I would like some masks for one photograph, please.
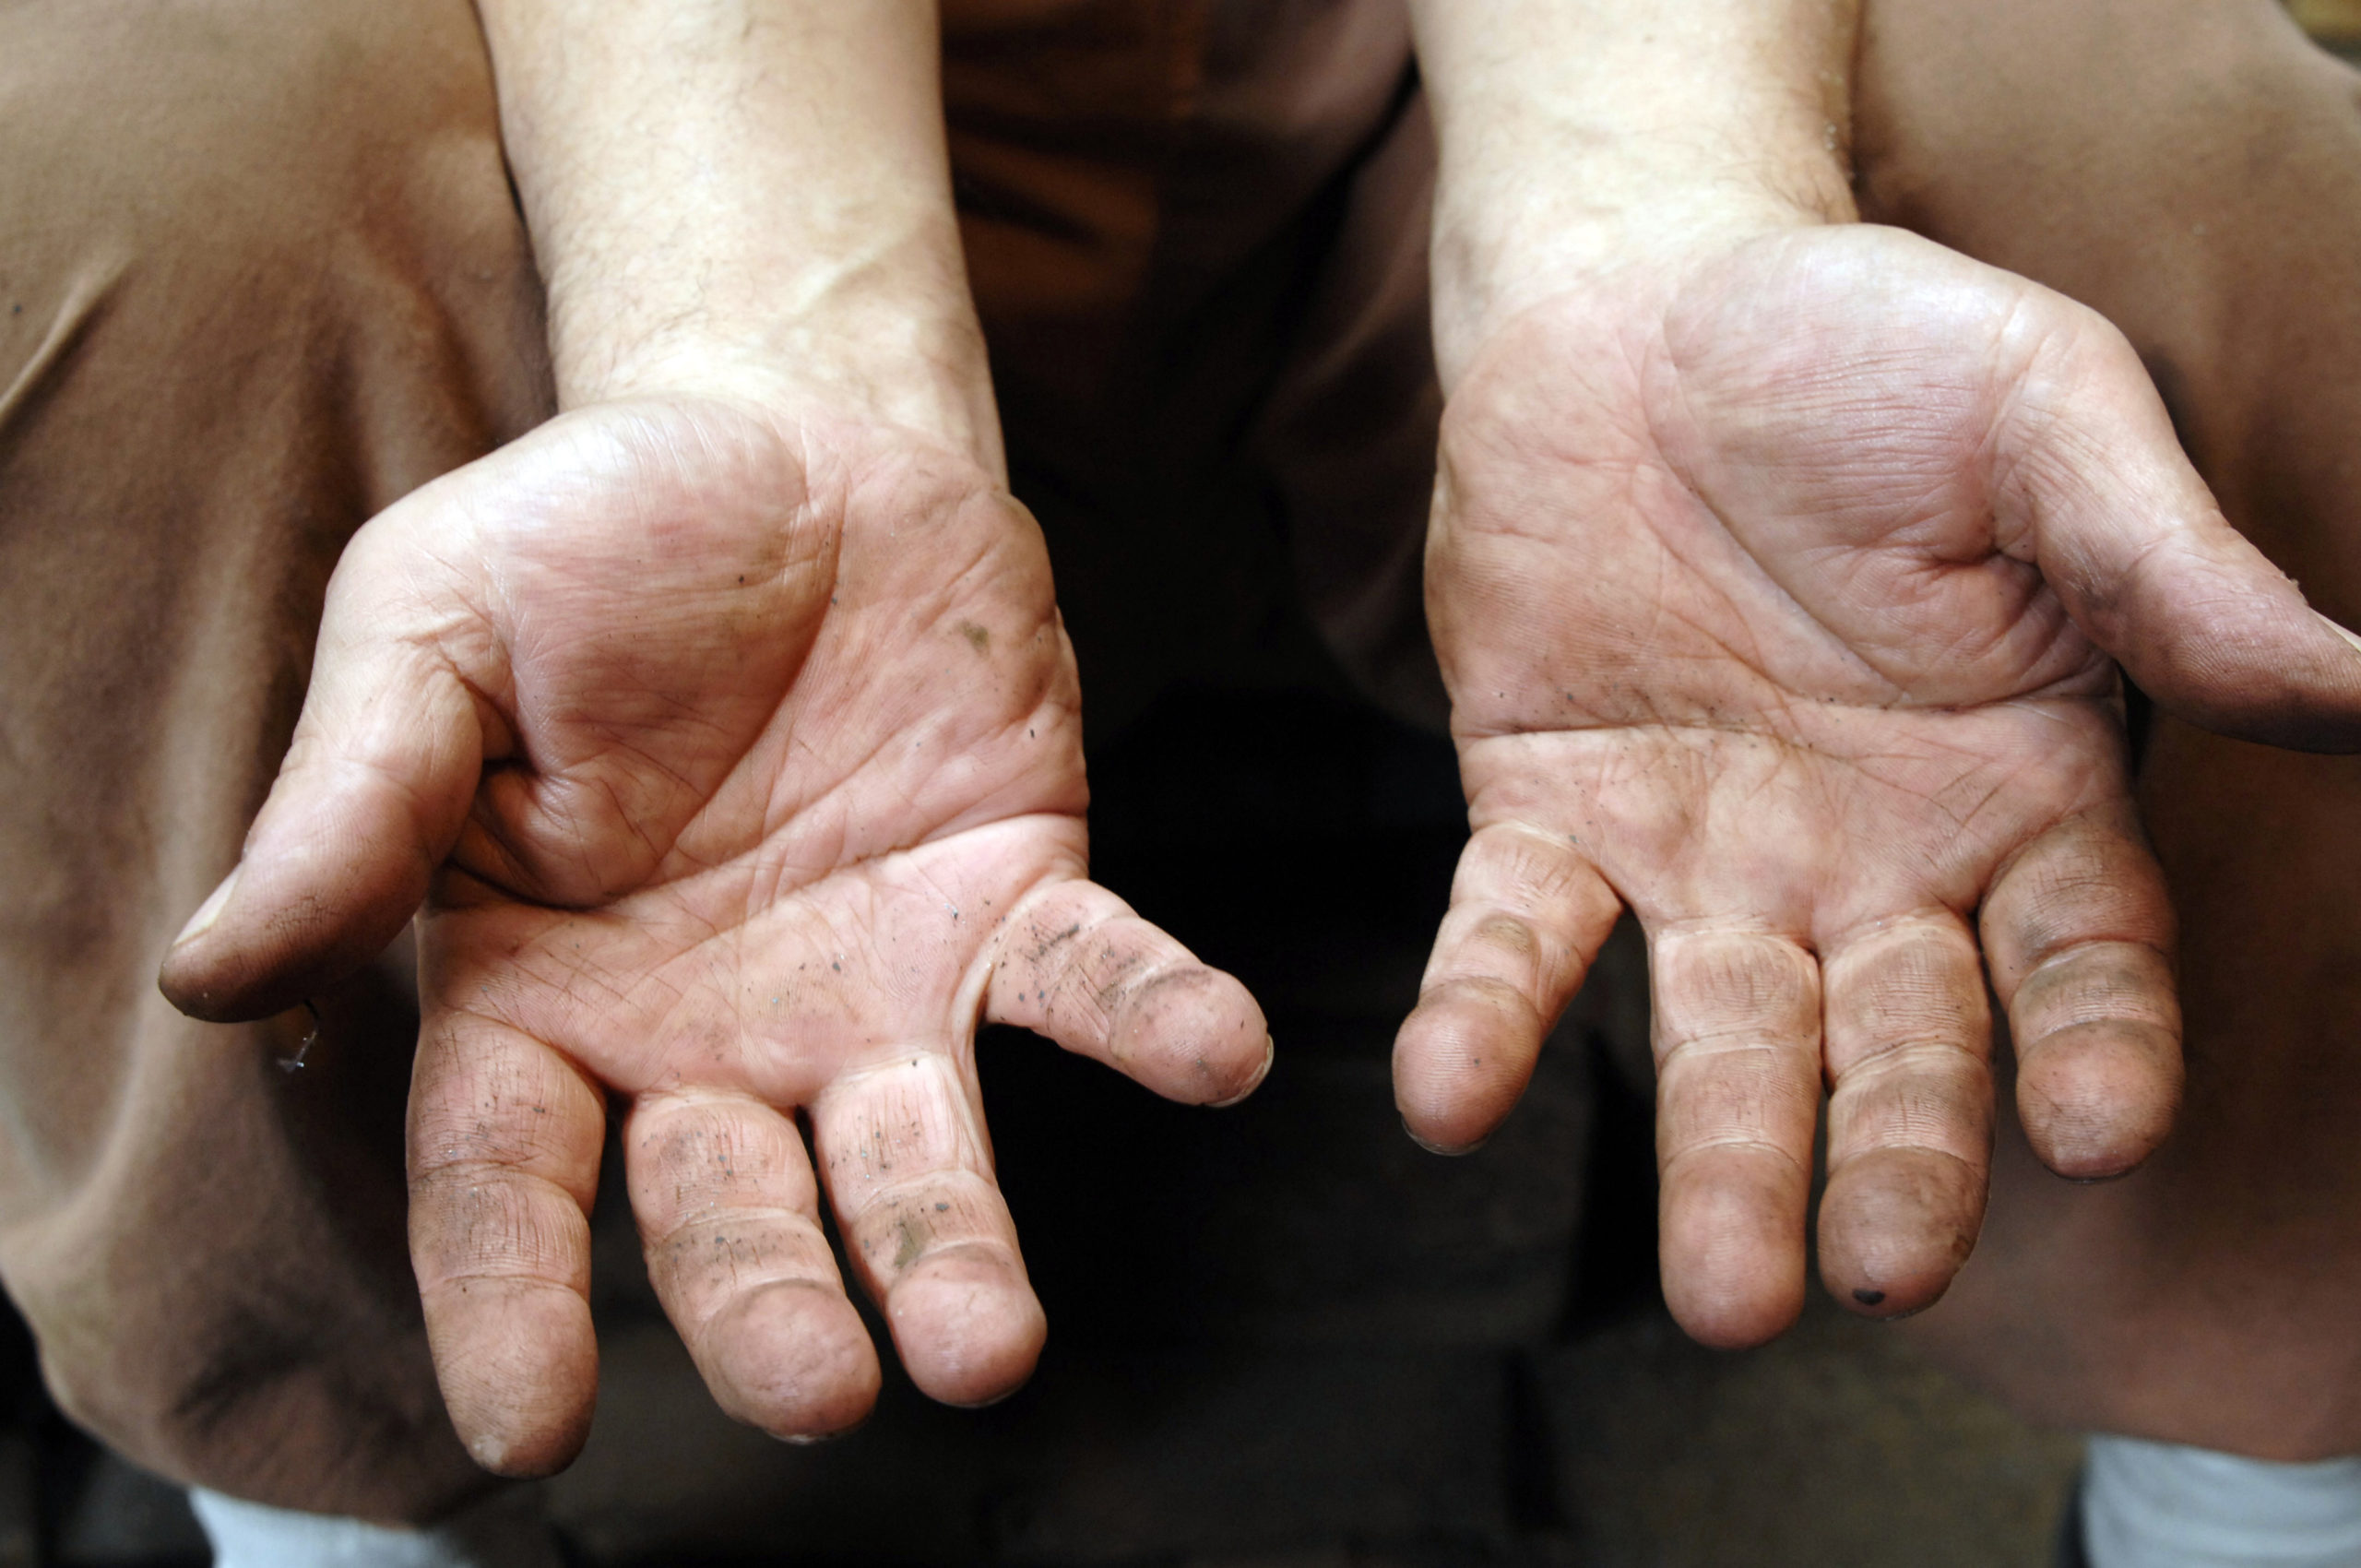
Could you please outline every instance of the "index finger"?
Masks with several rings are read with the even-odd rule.
[[[987,1020],[1028,1028],[1075,1052],[1112,1067],[1160,1095],[1184,1103],[1227,1106],[1243,1099],[1263,1082],[1274,1059],[1271,1037],[1259,1005],[1237,979],[1211,968],[1106,888],[1078,878],[1056,884],[1022,901],[1001,929],[984,1004]]]

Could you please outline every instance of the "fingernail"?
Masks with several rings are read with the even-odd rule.
[[[2319,618],[2324,622],[2341,637],[2357,649],[2361,649],[2361,636],[2324,615]]]
[[[860,1430],[866,1425],[871,1417],[865,1414],[860,1419],[842,1427],[825,1431],[808,1432],[770,1432],[769,1434],[781,1443],[795,1447],[814,1447],[833,1443]]]
[[[1211,1109],[1225,1109],[1240,1103],[1254,1093],[1267,1076],[1275,1061],[1275,1050],[1274,1039],[1266,1034],[1264,1056],[1247,1086],[1237,1094],[1227,1099],[1210,1103]]]
[[[234,868],[199,907],[171,944],[176,948],[199,937],[211,927],[232,895],[242,868]]]
[[[1450,1158],[1457,1158],[1473,1153],[1481,1148],[1487,1140],[1482,1138],[1462,1145],[1450,1145],[1429,1139],[1414,1130],[1406,1119],[1403,1123],[1405,1134],[1418,1146],[1429,1153]]]

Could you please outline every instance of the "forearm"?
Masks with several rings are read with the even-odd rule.
[[[1493,327],[1570,281],[1614,267],[1637,267],[1774,227],[1852,220],[1848,163],[1850,67],[1860,0],[1413,0],[1421,67],[1437,118],[1442,157],[1433,231],[1437,346],[1447,386]]]
[[[998,441],[981,343],[966,285],[940,117],[935,8],[929,0],[480,0],[497,78],[504,137],[549,292],[551,347],[563,406],[655,390],[733,394],[770,402],[824,399],[836,408],[910,426],[997,469]]]

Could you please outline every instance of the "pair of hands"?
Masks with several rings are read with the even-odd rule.
[[[452,1417],[482,1463],[516,1475],[562,1466],[585,1434],[595,1382],[586,1228],[609,1090],[627,1099],[626,1173],[657,1289],[723,1408],[780,1435],[821,1436],[860,1419],[879,1372],[818,1224],[822,1191],[919,1386],[959,1404],[996,1398],[1026,1375],[1043,1336],[980,1122],[972,1045],[979,1020],[1030,1027],[1179,1100],[1224,1104],[1260,1082],[1271,1046],[1253,1000],[1087,880],[1075,676],[1038,530],[988,474],[904,432],[682,397],[583,408],[406,499],[362,529],[337,571],[296,742],[235,873],[166,960],[166,992],[199,1016],[246,1018],[287,1007],[377,952],[421,906],[422,1030],[410,1115],[413,1253]],[[2218,517],[2121,339],[2062,298],[1894,232],[1800,230],[1542,303],[1491,339],[1453,393],[1429,557],[1429,598],[1476,828],[1396,1068],[1409,1129],[1436,1147],[1471,1146],[1503,1117],[1621,906],[1648,928],[1655,998],[1667,1295],[1691,1333],[1726,1344],[1775,1334],[1800,1304],[1812,1135],[1823,1084],[1833,1086],[1821,1266],[1839,1297],[1888,1314],[1938,1297],[1978,1227],[1992,1121],[1987,971],[2018,1041],[2020,1109],[2043,1158],[2077,1178],[2128,1170],[2164,1135],[2179,1084],[2168,905],[2130,808],[2114,657],[2168,707],[2213,726],[2294,743],[2339,744],[2361,731],[2361,656]]]

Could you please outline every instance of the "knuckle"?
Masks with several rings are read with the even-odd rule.
[[[1817,966],[1811,955],[1791,940],[1762,932],[1704,932],[1660,936],[1655,944],[1657,1028],[1660,1056],[1680,1044],[1743,1034],[1795,1041],[1816,1041],[1820,1026],[1821,989]]]
[[[747,1291],[773,1284],[804,1284],[834,1289],[837,1284],[836,1270],[824,1237],[814,1224],[769,1214],[751,1214],[688,1227],[651,1241],[646,1250],[651,1278],[668,1305],[690,1333],[728,1301]]]
[[[2169,960],[2154,948],[2132,942],[2087,943],[2060,952],[2028,974],[2019,986],[2011,1006],[2011,1025],[2022,1046],[2029,1049],[2049,1037],[2079,1026],[2106,1023],[2149,1026],[2178,1036],[2180,1013]]]
[[[980,1248],[995,1253],[1014,1251],[1013,1229],[997,1192],[979,1177],[928,1182],[905,1189],[878,1194],[851,1223],[852,1241],[870,1277],[889,1283],[903,1277],[926,1258],[957,1249]]]
[[[778,1209],[809,1211],[816,1203],[816,1185],[798,1135],[789,1123],[766,1106],[739,1102],[678,1102],[652,1107],[645,1100],[633,1117],[630,1182],[634,1207],[648,1229],[660,1233],[753,1202]]]
[[[518,1277],[587,1287],[588,1227],[581,1209],[554,1186],[528,1178],[463,1167],[448,1167],[427,1174],[412,1183],[412,1253],[422,1289],[471,1278]]]
[[[1489,897],[1520,909],[1551,908],[1570,899],[1587,867],[1580,857],[1556,837],[1525,824],[1496,824],[1480,830],[1462,861],[1460,883],[1467,894]]]
[[[1828,962],[1825,980],[1828,1051],[1832,1071],[1842,1077],[1896,1054],[1914,1062],[1920,1048],[1939,1048],[1981,1060],[1988,1049],[1990,1019],[1981,965],[1964,931],[1910,923],[1851,944]]]
[[[1791,1049],[1764,1042],[1692,1045],[1667,1057],[1659,1068],[1658,1147],[1661,1158],[1687,1149],[1741,1143],[1762,1144],[1786,1151],[1809,1147],[1819,1111],[1820,1075]]]
[[[918,1051],[836,1084],[823,1094],[817,1107],[829,1187],[840,1208],[861,1208],[866,1194],[888,1191],[931,1173],[962,1170],[981,1174],[991,1170],[981,1129],[954,1063],[934,1051]]]
[[[564,1182],[570,1187],[594,1171],[605,1117],[597,1098],[577,1075],[547,1051],[504,1049],[472,1053],[446,1020],[422,1045],[409,1121],[409,1143],[414,1173],[446,1165],[503,1165]]]
[[[1464,1028],[1481,1019],[1525,1023],[1536,1012],[1525,992],[1512,982],[1493,974],[1448,974],[1430,981],[1422,992],[1418,1012],[1426,1015],[1423,1026],[1429,1029],[1455,1023]]]

